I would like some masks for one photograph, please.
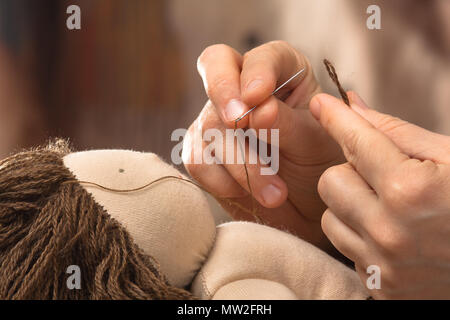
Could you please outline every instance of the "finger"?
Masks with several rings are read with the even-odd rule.
[[[406,154],[402,153],[400,149],[386,136],[375,128],[366,120],[347,106],[340,100],[327,94],[319,94],[312,99],[310,105],[310,110],[314,116],[332,137],[341,147],[347,160],[354,166],[359,174],[378,192],[383,189],[383,184],[387,179],[391,175],[405,162],[410,159]]]
[[[234,130],[230,129],[226,130],[218,115],[214,106],[209,102],[202,111],[197,120],[198,131],[201,139],[209,145],[212,141],[205,141],[211,129],[217,131],[217,136],[221,141],[215,139],[210,152],[214,152],[215,156],[237,184],[253,195],[258,202],[265,207],[270,208],[274,208],[279,206],[287,199],[287,186],[279,176],[275,174],[269,175],[262,175],[263,170],[270,171],[268,165],[261,163],[257,153],[258,146],[256,136],[252,135],[247,139],[243,140],[239,143]],[[200,154],[203,162],[204,153]],[[251,148],[248,142],[252,141]],[[215,182],[220,184],[220,181]],[[239,130],[243,133],[245,131]]]
[[[358,113],[375,127],[387,136],[406,154],[413,158],[421,160],[431,160],[437,163],[450,163],[450,138],[424,129],[402,120],[389,115],[380,113],[368,107],[364,101],[353,91],[348,93],[352,109]]]
[[[225,151],[222,159],[230,159],[228,154],[231,150],[235,156],[234,161],[225,161],[224,166],[229,173],[238,183],[242,187],[254,196],[255,199],[263,206],[267,208],[277,208],[286,201],[288,193],[287,187],[284,181],[277,175],[262,175],[263,168],[270,170],[267,165],[261,163],[257,153],[257,146],[253,142],[251,147],[248,142],[236,139],[231,146],[229,141],[225,142],[229,145],[224,147]],[[243,164],[244,160],[246,165]]]
[[[365,251],[366,246],[362,238],[353,230],[348,226],[341,221],[329,208],[324,213],[322,217],[322,228],[325,234],[336,249],[349,259],[353,261],[359,261]]]
[[[250,106],[258,105],[268,98],[276,88],[291,78],[294,74],[303,69],[303,73],[286,85],[277,95],[279,97],[283,96],[283,93],[289,92],[303,84],[308,88],[317,88],[317,83],[306,58],[286,42],[282,41],[273,41],[256,48],[244,55],[241,77],[241,90],[243,101]]]
[[[321,145],[328,150],[337,149],[336,143],[330,139],[308,110],[298,109],[294,109],[275,97],[271,97],[260,105],[254,110],[250,116],[249,127],[257,130],[259,139],[268,143],[272,143],[271,138],[278,136],[278,141],[275,142],[279,147],[285,156],[297,156],[325,159],[326,155],[313,154],[319,151],[316,145]],[[262,133],[261,129],[268,129],[267,132]],[[277,136],[273,130],[273,129],[279,130]]]
[[[374,209],[379,207],[378,198],[376,194],[354,169],[348,162],[344,164],[332,167],[326,170],[321,177],[318,184],[318,190],[322,199],[328,207],[341,221],[355,230],[361,235],[365,235],[367,228],[371,226],[373,220],[372,215],[376,210]]]
[[[240,82],[240,77],[242,62],[242,56],[230,47],[223,45],[215,45],[207,48],[200,56],[197,63],[198,70],[203,80],[205,89],[209,98],[217,109],[220,116],[225,125],[231,128],[234,127],[234,121],[250,108],[241,101]],[[247,119],[242,119],[239,123],[240,128],[247,125]]]
[[[193,163],[189,164],[185,164],[186,169],[191,177],[200,184],[203,188],[214,196],[222,199],[241,198],[247,196],[248,194],[233,178],[225,169],[224,167],[218,164],[196,164]]]
[[[198,160],[197,154],[203,155],[202,154],[207,145],[202,140],[200,127],[195,122],[189,129],[184,138],[183,143],[183,156],[182,156],[185,167],[190,176],[202,185],[211,194],[220,198],[237,198],[246,196],[248,194],[233,178],[223,166],[216,163],[210,164],[206,164],[202,159]]]

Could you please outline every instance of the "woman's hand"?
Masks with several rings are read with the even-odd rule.
[[[308,109],[310,98],[321,91],[306,58],[285,42],[271,42],[254,49],[242,56],[233,49],[224,45],[215,45],[206,49],[198,59],[198,66],[209,100],[200,115],[191,126],[184,140],[183,159],[193,160],[195,147],[192,141],[202,138],[205,131],[212,128],[223,131],[227,128],[234,128],[235,120],[253,106],[259,106],[248,116],[238,123],[239,128],[268,129],[279,129],[279,171],[277,175],[260,175],[261,164],[247,164],[252,191],[258,203],[258,216],[267,224],[282,229],[286,229],[323,248],[331,247],[320,227],[320,220],[325,207],[317,192],[317,182],[323,171],[332,165],[344,162],[344,158],[337,144],[329,137],[312,116]],[[192,177],[202,184],[206,189],[221,198],[230,199],[250,209],[251,205],[246,175],[242,164],[196,164],[185,161],[186,168]],[[252,215],[236,206],[229,205],[227,201],[221,202],[236,219],[254,220]],[[275,89],[304,67],[305,71],[275,97],[270,95]],[[210,143],[203,140],[202,152]]]
[[[319,193],[328,207],[322,218],[322,226],[325,233],[337,249],[354,262],[361,278],[365,283],[368,276],[366,270],[369,265],[378,265],[381,271],[381,290],[372,290],[373,298],[450,298],[450,137],[438,135],[398,119],[377,112],[368,108],[356,94],[350,93],[351,109],[335,97],[321,94],[313,98],[310,105],[311,111],[325,129],[342,147],[348,163],[332,167],[323,174],[319,182]]]

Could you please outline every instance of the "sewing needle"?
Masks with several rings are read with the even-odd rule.
[[[295,74],[285,82],[273,91],[271,95],[272,96],[279,92],[282,89],[293,80],[303,73],[305,70],[305,68],[303,68]],[[257,106],[253,106],[253,107],[241,116],[235,120],[235,124],[236,123],[243,119],[255,109],[257,108]]]

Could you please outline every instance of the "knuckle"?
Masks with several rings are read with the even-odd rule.
[[[293,48],[290,43],[284,40],[273,40],[268,43],[269,46],[276,47],[281,47],[291,49]]]
[[[358,133],[353,130],[347,130],[343,133],[342,137],[343,149],[346,156],[349,161],[349,162],[353,162],[357,157],[359,148],[362,141]]]
[[[251,49],[251,50],[244,53],[243,58],[244,64],[246,64],[246,63],[253,55],[257,48],[253,48],[255,49]]]
[[[429,202],[436,189],[437,185],[433,170],[434,163],[423,163],[420,167],[408,168],[403,170],[387,179],[383,188],[383,200],[391,207],[396,209],[406,207],[413,207],[420,206]]]
[[[203,136],[207,130],[213,129],[217,127],[217,122],[209,116],[210,117],[204,117],[201,122],[201,126],[200,131],[202,135],[202,139],[203,141]]]
[[[209,97],[211,97],[215,95],[223,92],[228,88],[232,86],[232,81],[224,76],[218,76],[218,77],[212,80],[208,85],[206,90]]]
[[[255,48],[254,48],[243,55],[243,62],[244,68],[249,67],[247,66],[252,65],[252,63],[264,61],[277,61],[277,59],[279,55],[277,50],[273,46],[266,44],[263,45]]]
[[[381,131],[387,134],[397,131],[400,128],[404,126],[409,125],[409,123],[398,118],[387,115],[383,115],[381,116],[380,116],[375,125],[376,128]]]
[[[203,133],[206,130],[213,128],[222,128],[222,123],[215,107],[209,100],[208,102],[202,110],[199,116],[196,121],[196,123],[194,123],[199,131]]]
[[[392,207],[397,207],[401,204],[406,203],[406,197],[411,197],[408,191],[409,185],[406,180],[402,177],[398,177],[398,174],[397,177],[391,177],[387,179],[384,183],[383,190],[383,201]]]
[[[406,232],[395,226],[391,223],[387,222],[381,224],[375,229],[371,232],[369,232],[372,239],[378,248],[387,256],[391,258],[395,257],[396,259],[400,259],[408,255],[412,247],[411,244],[411,236]]]
[[[272,55],[274,59],[275,58],[281,57],[283,53],[287,51],[289,52],[293,50],[293,48],[287,41],[281,40],[273,40],[253,49],[249,51],[244,54],[244,60],[247,60],[257,53],[259,53],[263,52],[267,55]]]
[[[202,133],[209,129],[216,128],[218,123],[218,122],[215,116],[210,112],[205,112],[199,120],[199,128]]]
[[[224,44],[215,44],[209,46],[203,50],[203,51],[198,58],[197,63],[200,65],[214,57],[220,52],[230,50],[232,49],[228,46]]]
[[[321,221],[321,226],[323,231],[325,235],[329,236],[330,224],[330,212],[328,209],[322,214]]]
[[[283,60],[288,57],[291,58],[292,56],[295,60],[296,59],[298,58],[298,54],[296,50],[286,41],[282,40],[277,40],[270,42],[268,48],[270,48],[273,55],[279,60]]]
[[[269,46],[272,47],[273,51],[282,55],[280,56],[283,57],[283,54],[287,54],[287,57],[294,59],[299,63],[304,66],[305,66],[307,70],[305,71],[309,72],[310,66],[309,62],[305,55],[303,54],[294,47],[288,42],[283,40],[274,40],[276,41],[269,42]]]
[[[412,179],[409,183],[409,187],[403,189],[403,200],[407,205],[415,206],[420,204],[424,204],[432,193],[433,185],[430,180],[426,180],[418,178]]]
[[[318,191],[320,195],[324,195],[329,185],[337,175],[339,175],[342,168],[339,166],[334,166],[325,170],[319,179],[318,184]]]

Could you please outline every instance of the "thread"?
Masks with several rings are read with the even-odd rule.
[[[136,188],[130,189],[116,189],[105,186],[94,182],[86,181],[80,181],[75,179],[66,181],[64,184],[69,184],[78,183],[82,185],[96,187],[103,190],[115,193],[132,193],[141,191],[151,187],[151,186],[163,181],[170,180],[175,180],[185,182],[194,186],[206,193],[217,199],[224,200],[230,205],[236,206],[243,211],[250,214],[254,214],[254,211],[244,207],[240,203],[233,201],[229,199],[222,198],[207,190],[199,184],[191,180],[176,176],[163,176],[144,185]]]
[[[349,106],[350,106],[350,102],[347,94],[340,83],[338,76],[334,67],[330,61],[324,58],[323,62],[329,75],[331,79],[335,84],[344,102]]]
[[[246,161],[245,156],[244,147],[241,143],[241,141],[237,137],[237,141],[242,154],[242,157],[244,169],[246,177],[246,180],[250,195],[251,199],[251,211],[247,213],[249,213],[254,217],[257,222],[263,223],[262,219],[257,214],[257,209],[253,192],[251,185],[250,178],[248,171],[248,169],[245,159]],[[236,119],[235,122],[234,129],[236,133],[238,122],[243,119]]]

